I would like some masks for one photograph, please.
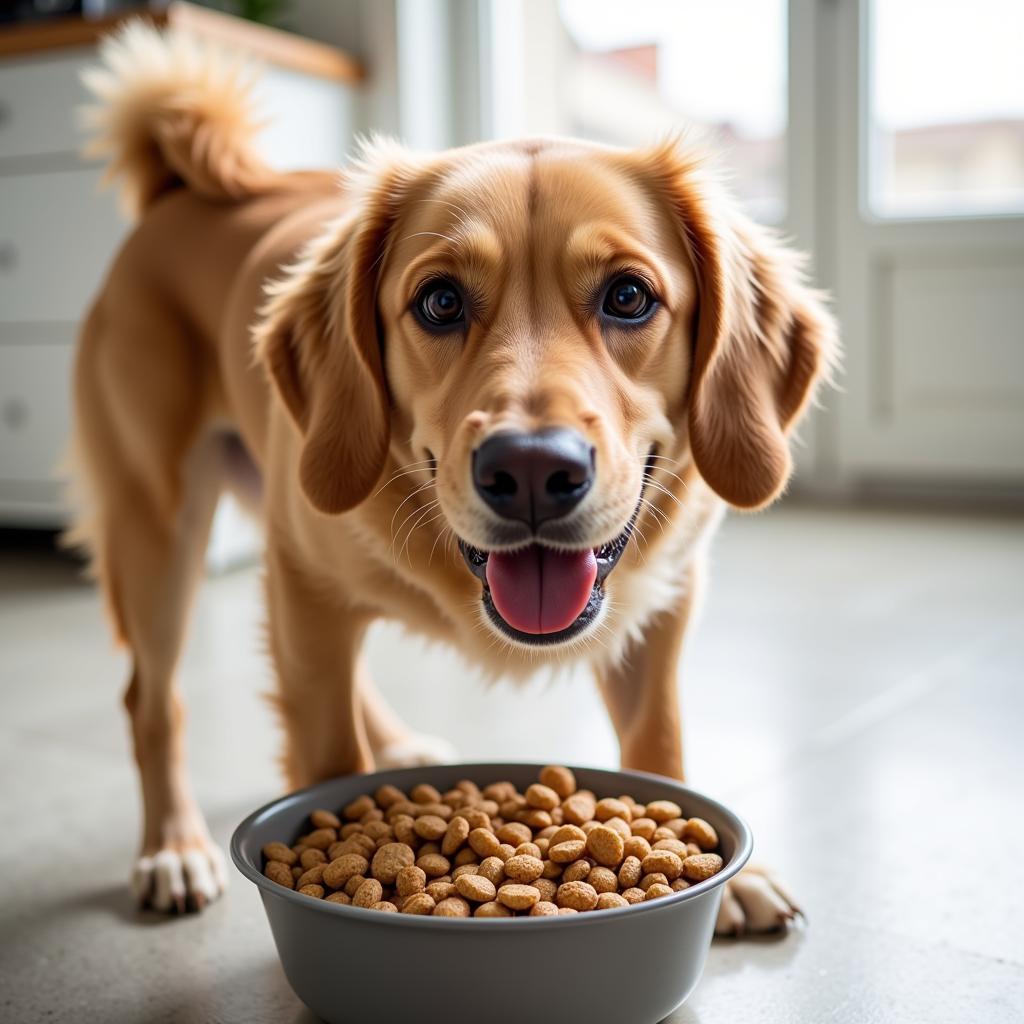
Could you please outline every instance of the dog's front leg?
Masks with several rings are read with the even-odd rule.
[[[273,542],[268,549],[266,581],[270,645],[278,682],[277,698],[285,730],[284,768],[289,786],[300,787],[335,776],[372,770],[373,760],[366,734],[362,705],[358,692],[359,652],[372,614],[347,604],[326,580]]]
[[[643,631],[642,642],[631,644],[621,662],[598,671],[598,682],[619,739],[622,766],[683,779],[683,765],[680,705],[678,694],[679,657],[691,613],[697,599],[699,567],[691,566],[676,605],[653,618]],[[801,912],[784,888],[765,869],[749,866],[725,886],[715,933],[722,935],[776,931]]]
[[[623,656],[617,663],[599,667],[596,672],[598,684],[620,743],[620,757],[622,767],[647,771],[680,779],[684,778],[680,704],[678,694],[678,663],[684,637],[695,598],[694,589],[696,571],[690,567],[683,587],[673,606],[654,616],[645,626],[640,641],[630,643]]]

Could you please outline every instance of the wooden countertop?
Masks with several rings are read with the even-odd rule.
[[[8,26],[0,30],[0,59],[57,49],[92,45],[123,23],[134,18],[144,18],[158,25],[184,29],[198,36],[242,51],[262,61],[322,78],[352,84],[360,83],[365,77],[363,66],[347,53],[335,47],[179,0],[175,0],[162,11],[137,10],[99,19],[76,17],[53,19]]]

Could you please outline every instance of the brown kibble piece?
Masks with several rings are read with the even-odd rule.
[[[352,905],[368,909],[383,899],[383,888],[380,882],[373,877],[365,880],[352,897]]]
[[[377,805],[385,810],[393,804],[407,799],[405,794],[395,786],[389,784],[385,784],[378,788],[374,795],[374,800]]]
[[[679,856],[681,860],[695,852],[700,852],[699,849],[693,850],[688,849],[688,845],[680,840],[674,839],[663,839],[657,841],[652,848],[653,851],[670,851]]]
[[[642,861],[642,868],[645,874],[662,873],[669,882],[680,876],[683,866],[683,860],[675,853],[667,849],[654,850]]]
[[[491,901],[479,905],[474,911],[473,917],[488,918],[505,918],[514,916],[512,911],[497,901]]]
[[[322,850],[316,849],[305,849],[299,857],[299,862],[303,870],[307,871],[317,865],[329,862],[327,856]]]
[[[529,916],[557,916],[559,911],[555,903],[546,900],[542,900],[533,905],[530,909]]]
[[[507,907],[514,910],[527,910],[540,900],[540,893],[533,885],[514,883],[506,883],[497,889],[497,900]]]
[[[496,886],[505,878],[505,864],[497,857],[488,857],[480,863],[477,873],[491,881]]]
[[[722,869],[723,863],[721,856],[713,853],[705,853],[688,857],[682,862],[682,873],[686,880],[693,882],[698,882],[711,877],[716,874]]]
[[[434,916],[463,918],[467,918],[471,916],[471,908],[469,903],[464,899],[458,896],[452,896],[443,900],[438,903],[433,911]]]
[[[533,833],[530,827],[520,822],[509,822],[497,829],[496,836],[500,843],[512,845],[513,849],[523,843],[531,841]]]
[[[557,845],[563,842],[579,840],[585,841],[587,837],[587,833],[579,826],[572,824],[564,824],[553,831],[549,837],[549,846]]]
[[[586,840],[574,839],[549,846],[549,858],[556,863],[570,863],[579,859],[584,853],[586,849]]]
[[[363,817],[366,813],[374,809],[376,805],[372,797],[364,794],[356,798],[346,805],[343,810],[343,814],[346,820],[351,821],[357,821]]]
[[[651,900],[660,898],[673,894],[673,890],[668,884],[656,883],[650,886],[646,891],[646,900]]]
[[[410,792],[410,797],[413,802],[421,805],[441,803],[441,793],[433,786],[429,784],[423,783],[414,787]]]
[[[447,833],[448,824],[442,817],[434,815],[425,815],[415,818],[414,827],[416,834],[425,840],[432,841],[438,840]]]
[[[464,874],[454,880],[454,884],[459,894],[466,899],[476,903],[483,903],[493,901],[496,895],[496,887],[493,882],[481,875]]]
[[[429,878],[439,878],[449,873],[451,869],[450,861],[442,855],[438,853],[427,853],[420,856],[416,859],[415,864],[422,869]]]
[[[357,874],[350,877],[344,884],[343,890],[349,897],[353,897],[366,878],[363,874]]]
[[[415,855],[412,849],[401,843],[388,843],[378,849],[374,855],[371,866],[372,875],[383,883],[389,885],[394,884],[398,873],[401,869],[414,863]]]
[[[332,828],[336,830],[342,828],[342,823],[338,816],[329,810],[321,809],[317,809],[310,813],[310,821],[315,829]]]
[[[630,905],[644,902],[646,898],[646,893],[640,887],[631,887],[621,892],[623,897]]]
[[[452,818],[448,824],[441,845],[441,852],[446,856],[450,856],[458,852],[468,838],[471,829],[467,818],[460,815]]]
[[[617,830],[604,825],[591,830],[586,841],[586,851],[597,863],[606,867],[617,868],[624,858],[624,838]]]
[[[423,916],[432,914],[436,904],[433,898],[427,892],[420,892],[412,895],[404,899],[401,909],[401,913],[408,914],[419,915]]]
[[[554,791],[563,801],[576,791],[577,786],[574,773],[568,767],[551,765],[543,768],[539,774],[540,782]]]
[[[693,842],[704,851],[713,851],[718,845],[718,836],[716,830],[704,819],[694,817],[688,820],[682,830],[681,839],[688,843]]]
[[[620,818],[627,822],[632,818],[631,808],[625,803],[615,798],[605,798],[596,803],[594,816],[600,823],[616,817]]]
[[[264,869],[264,875],[269,879],[277,884],[289,889],[293,889],[295,883],[290,866],[282,861],[269,860]]]
[[[618,880],[615,872],[611,868],[600,866],[596,866],[591,869],[586,878],[586,880],[599,894],[609,892],[618,892]]]
[[[325,866],[322,878],[325,884],[334,889],[342,888],[350,878],[356,875],[365,875],[370,866],[367,858],[359,854],[349,853],[335,859]]]
[[[544,862],[534,856],[517,854],[504,862],[504,871],[506,876],[516,882],[529,883],[541,877],[544,870]]]
[[[634,836],[624,842],[624,850],[625,856],[633,856],[642,861],[650,852],[652,848],[650,843],[642,837],[638,836]]]
[[[373,905],[370,909],[377,911],[390,912],[398,912],[398,907],[393,903],[389,901],[379,901]]]
[[[556,896],[558,885],[552,880],[540,878],[529,883],[540,892],[541,901],[546,901],[553,902]]]
[[[262,851],[265,860],[278,862],[290,867],[298,863],[299,857],[293,850],[283,843],[279,842],[272,842],[263,846]]]
[[[560,804],[560,796],[553,788],[541,783],[535,783],[528,787],[525,794],[526,802],[529,807],[546,811],[551,811]]]
[[[345,905],[351,905],[351,898],[345,892],[333,892],[326,896],[325,901]]]
[[[581,825],[593,819],[597,803],[591,798],[582,793],[577,792],[564,801],[561,808],[566,822],[577,825]]]
[[[337,840],[338,836],[336,830],[332,828],[321,828],[314,831],[305,837],[304,844],[307,848],[311,848],[325,850],[333,843]]]
[[[494,856],[502,844],[495,834],[488,829],[476,828],[471,831],[468,836],[468,842],[472,849],[482,858]]]
[[[457,890],[454,884],[450,881],[446,881],[437,880],[427,884],[425,891],[436,903],[457,894]]]
[[[653,884],[668,884],[668,879],[662,872],[645,874],[637,886],[645,891]]]
[[[586,880],[593,865],[591,861],[587,859],[580,859],[566,866],[562,875],[562,881],[566,882]]]
[[[681,808],[674,802],[667,800],[659,800],[647,804],[645,811],[645,816],[652,819],[659,824],[682,816]]]
[[[650,841],[658,827],[656,822],[652,818],[642,817],[636,819],[631,822],[631,831],[634,836],[638,836]]]
[[[556,903],[560,908],[567,907],[581,912],[592,910],[597,905],[598,894],[592,886],[583,881],[570,881],[559,886],[556,896]]]
[[[640,880],[643,876],[642,863],[636,856],[629,856],[624,859],[618,873],[618,879],[620,887],[624,889],[637,886]]]
[[[295,888],[300,889],[305,886],[310,884],[323,885],[323,873],[326,865],[322,864],[318,864],[305,871],[298,877]]]
[[[615,892],[608,891],[599,894],[596,909],[600,910],[626,907],[630,905],[628,901],[621,895]]]

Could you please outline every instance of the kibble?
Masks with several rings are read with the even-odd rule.
[[[482,789],[467,779],[444,792],[425,782],[406,792],[387,784],[336,809],[316,808],[293,845],[272,841],[263,847],[263,873],[269,880],[309,898],[386,913],[462,918],[555,917],[625,907],[673,895],[720,872],[724,864],[715,827],[702,818],[686,818],[676,802],[662,799],[641,805],[631,795],[601,796],[579,787],[573,771],[552,764],[521,794],[511,782],[491,783]]]

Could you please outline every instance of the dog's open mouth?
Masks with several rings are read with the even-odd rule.
[[[558,550],[536,543],[510,551],[485,552],[460,540],[459,545],[468,568],[483,583],[483,605],[492,622],[505,634],[521,642],[536,645],[563,642],[582,632],[597,617],[604,599],[603,583],[622,556],[632,533],[634,516],[623,532],[613,540],[597,548],[570,551]]]

